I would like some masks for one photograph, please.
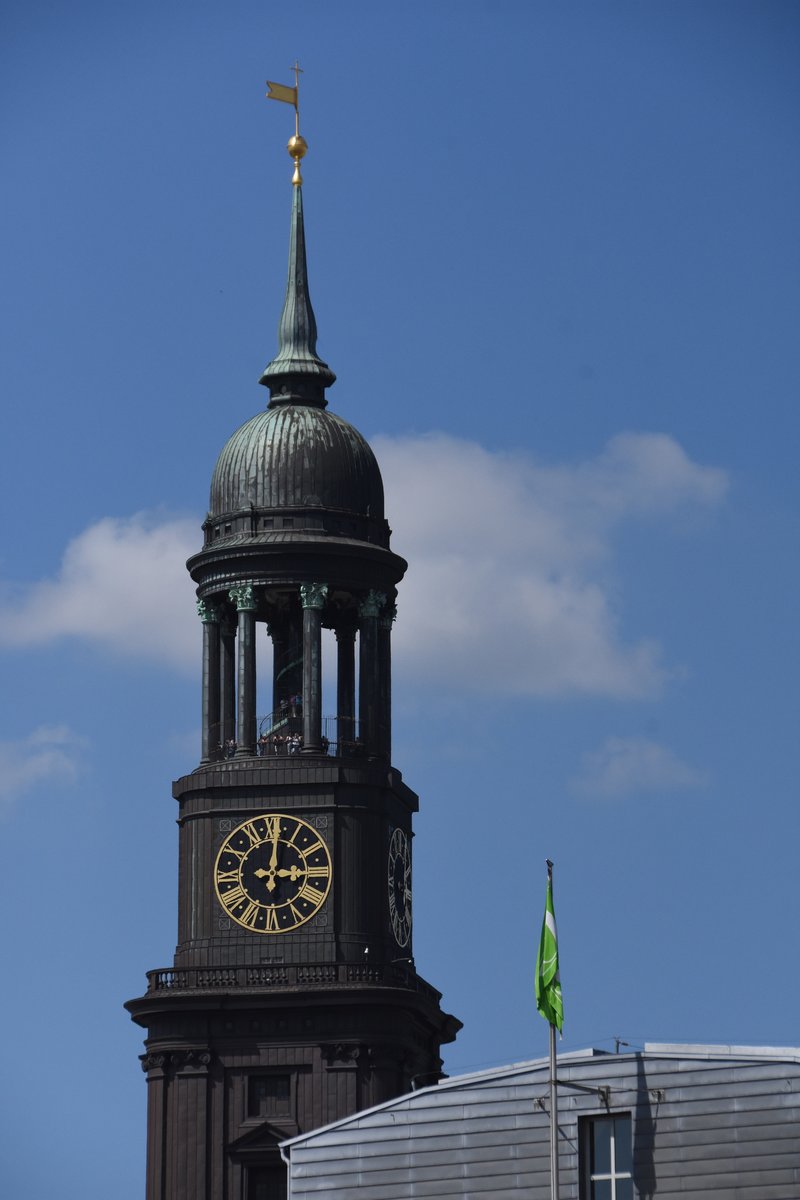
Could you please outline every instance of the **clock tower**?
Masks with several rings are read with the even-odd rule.
[[[142,1062],[148,1089],[147,1200],[276,1200],[285,1195],[285,1172],[277,1147],[281,1141],[440,1078],[440,1044],[453,1040],[461,1023],[440,1009],[440,994],[416,973],[412,946],[411,821],[419,802],[391,760],[391,635],[397,590],[407,565],[391,548],[378,461],[359,431],[327,409],[326,390],[336,378],[316,352],[316,321],[309,298],[300,170],[306,143],[297,135],[288,144],[295,162],[287,291],[279,326],[279,349],[259,381],[269,389],[269,405],[232,434],[215,464],[202,546],[189,562],[202,630],[202,741],[199,765],[172,786],[179,808],[178,944],[172,966],[148,972],[147,992],[125,1006],[147,1034]],[[330,641],[330,677],[323,691],[323,640]]]

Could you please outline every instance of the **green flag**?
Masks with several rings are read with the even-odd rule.
[[[537,1010],[547,1021],[561,1032],[563,1025],[563,1005],[559,973],[558,948],[552,889],[552,870],[548,862],[548,877],[545,912],[537,958],[535,984]]]

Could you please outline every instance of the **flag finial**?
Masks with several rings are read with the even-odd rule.
[[[303,73],[297,60],[292,68],[295,74],[295,83],[294,87],[284,85],[271,81],[267,81],[268,90],[266,98],[291,104],[295,111],[295,132],[287,144],[287,149],[294,162],[295,166],[292,182],[294,186],[300,186],[303,182],[300,170],[300,162],[308,150],[308,144],[300,134],[299,125],[299,75]]]

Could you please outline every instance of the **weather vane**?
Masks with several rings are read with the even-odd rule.
[[[294,162],[295,168],[292,182],[296,187],[303,183],[300,171],[300,161],[306,153],[308,148],[306,141],[300,134],[299,127],[299,75],[303,73],[297,60],[292,68],[295,74],[295,83],[293,87],[284,85],[271,81],[266,81],[269,90],[266,94],[266,98],[280,101],[293,105],[295,112],[295,134],[290,139],[287,146],[288,151]]]

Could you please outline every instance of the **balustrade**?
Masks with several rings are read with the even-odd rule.
[[[249,965],[212,968],[207,967],[173,968],[151,971],[147,974],[149,994],[165,991],[174,992],[205,990],[225,991],[252,988],[284,988],[316,986],[327,987],[362,985],[366,987],[399,987],[419,992],[438,1002],[441,994],[419,977],[411,967],[402,964],[368,965],[362,962],[354,963]]]
[[[304,725],[301,705],[286,705],[263,717],[257,718],[257,736],[255,746],[247,751],[248,756],[268,758],[299,754],[304,748]],[[327,757],[349,758],[371,756],[362,737],[360,723],[357,719],[338,716],[329,716],[321,718],[321,732],[320,747],[314,753]],[[241,756],[237,742],[232,736],[222,740],[222,726],[219,722],[213,727],[209,741],[208,760],[213,762]],[[378,739],[383,735],[379,726]]]

